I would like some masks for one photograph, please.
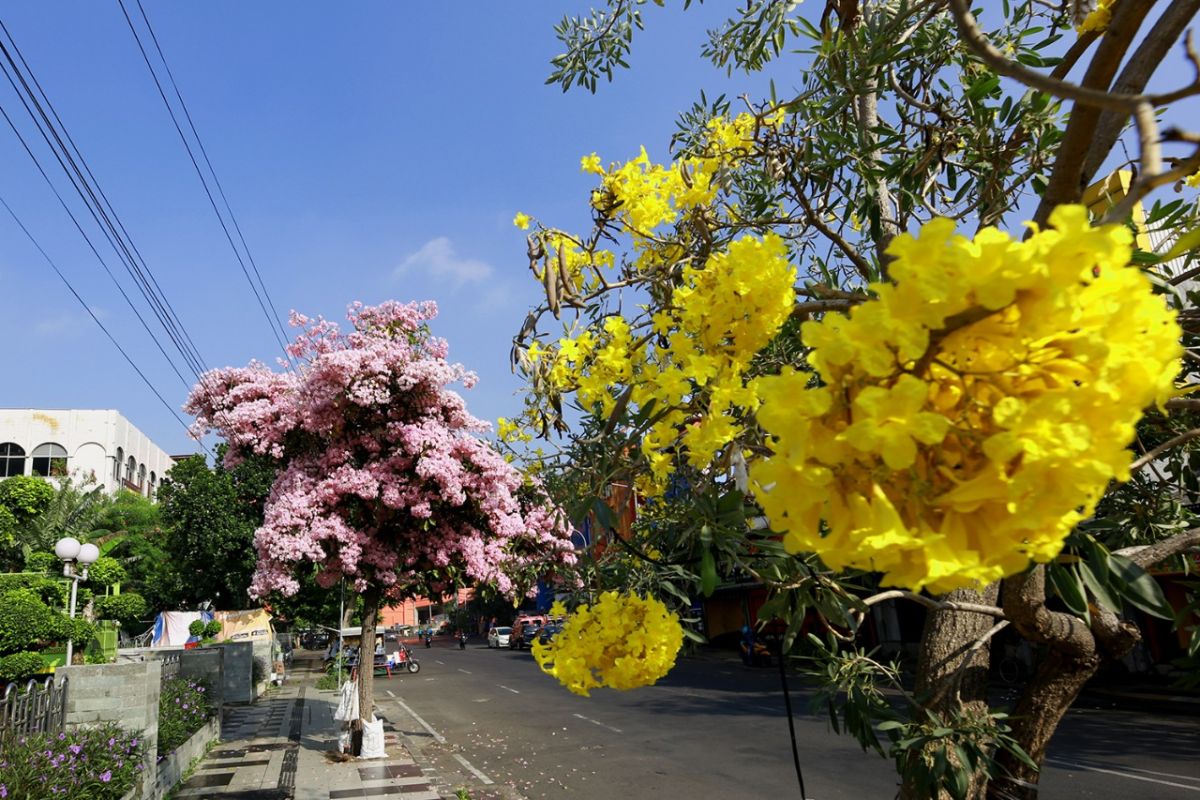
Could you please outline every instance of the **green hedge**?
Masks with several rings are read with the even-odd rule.
[[[182,744],[214,716],[214,711],[209,700],[207,683],[203,681],[194,681],[184,678],[172,678],[163,682],[160,697],[157,750],[160,756],[170,753]]]
[[[42,655],[36,652],[24,651],[0,657],[0,681],[16,681],[28,678],[43,672],[45,668],[45,662]]]

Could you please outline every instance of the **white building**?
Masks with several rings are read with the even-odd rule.
[[[0,409],[0,479],[18,475],[29,475],[50,477],[70,474],[80,481],[93,479],[109,493],[124,488],[153,498],[164,475],[176,461],[115,410]]]

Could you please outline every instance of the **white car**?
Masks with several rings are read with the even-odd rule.
[[[489,648],[501,648],[508,647],[512,628],[508,627],[494,627],[489,631],[487,639]]]

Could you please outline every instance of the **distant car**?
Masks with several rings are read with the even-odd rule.
[[[562,629],[562,625],[557,623],[552,623],[541,627],[537,635],[537,641],[544,645],[548,644]]]
[[[487,639],[489,648],[509,647],[512,628],[505,626],[503,627],[494,627],[488,633]]]
[[[540,622],[526,623],[521,630],[521,634],[517,639],[516,649],[524,649],[530,647],[537,638],[543,626]],[[510,639],[510,649],[512,646]]]

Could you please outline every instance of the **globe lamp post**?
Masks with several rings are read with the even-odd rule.
[[[75,619],[78,585],[80,581],[86,581],[88,576],[88,567],[99,558],[99,549],[93,544],[82,544],[73,537],[64,537],[55,544],[55,555],[64,562],[63,575],[71,580],[68,611],[69,618]],[[73,659],[73,640],[69,637],[66,648],[66,665],[70,666]]]

